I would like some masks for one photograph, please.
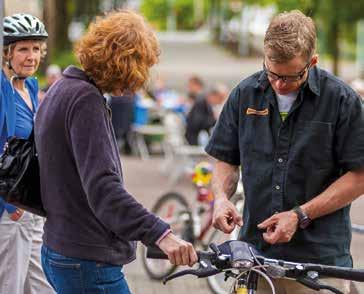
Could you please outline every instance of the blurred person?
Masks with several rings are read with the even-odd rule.
[[[198,100],[203,98],[204,94],[205,86],[204,82],[199,76],[195,75],[193,75],[188,79],[187,88],[187,95],[191,102],[191,104],[192,104]]]
[[[193,265],[198,259],[191,244],[180,239],[171,232],[170,226],[148,211],[129,194],[125,189],[117,144],[113,133],[109,109],[102,94],[109,93],[113,96],[121,96],[125,93],[134,93],[144,85],[149,76],[149,68],[157,63],[160,50],[155,34],[140,15],[128,10],[111,12],[91,23],[88,30],[75,47],[75,54],[82,68],[68,66],[61,77],[49,90],[37,114],[35,125],[35,138],[39,159],[42,190],[42,198],[47,215],[44,231],[42,254],[42,266],[50,283],[58,293],[66,294],[89,293],[130,293],[122,268],[135,259],[136,241],[140,240],[146,245],[157,245],[167,255],[171,263],[178,265]]]
[[[212,109],[215,119],[219,119],[218,118],[222,110],[223,106],[225,102],[228,97],[228,88],[225,84],[221,83],[218,83],[214,85],[214,86],[210,91],[210,95],[208,95],[207,99],[212,108]]]
[[[61,68],[57,65],[55,64],[51,64],[47,67],[46,72],[46,86],[42,88],[38,95],[40,103],[43,99],[45,94],[54,82],[60,78],[62,74]]]
[[[112,112],[112,123],[114,130],[116,139],[119,149],[122,153],[129,154],[131,153],[131,146],[129,140],[129,138],[134,118],[135,99],[135,95],[123,95],[121,96],[110,96],[109,104]]]
[[[41,59],[45,54],[43,46],[48,36],[43,23],[37,18],[28,14],[14,14],[3,19],[3,59],[1,75],[0,110],[0,147],[1,153],[8,138],[14,136],[22,138],[29,138],[33,128],[33,120],[38,107],[38,81],[32,77],[38,69]],[[54,293],[43,273],[40,263],[40,256],[43,228],[43,218],[24,211],[4,202],[0,196],[0,293],[23,294],[47,294]]]
[[[225,105],[205,151],[216,159],[212,183],[215,199],[213,217],[213,226],[229,234],[237,225],[242,226],[239,238],[254,245],[267,257],[299,262],[351,267],[353,263],[350,248],[351,236],[350,203],[364,193],[364,111],[359,96],[347,84],[317,66],[318,58],[316,51],[316,30],[313,20],[297,10],[279,14],[273,18],[265,34],[263,69],[242,81],[231,93]],[[275,278],[276,293],[317,293],[293,281]],[[234,194],[239,178],[239,165],[241,170],[245,196],[243,219],[229,199]],[[324,279],[325,283],[335,287],[344,293],[349,293],[350,281],[335,279]],[[271,293],[270,286],[259,281],[258,293]]]
[[[197,98],[191,109],[188,113],[186,119],[186,130],[185,135],[187,142],[191,145],[204,145],[205,141],[206,135],[209,136],[219,114],[221,105],[225,101],[225,96],[216,88],[212,88],[207,94],[206,96],[201,96]]]

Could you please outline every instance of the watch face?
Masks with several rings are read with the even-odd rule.
[[[301,229],[303,229],[307,228],[307,227],[311,222],[310,218],[306,217],[301,220],[299,225]]]

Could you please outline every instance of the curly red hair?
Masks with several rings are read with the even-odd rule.
[[[107,14],[103,17],[98,17],[95,22],[91,23],[86,33],[75,46],[75,54],[87,75],[92,78],[101,91],[110,93],[121,90],[123,92],[134,92],[142,87],[149,78],[149,71],[150,67],[157,63],[160,52],[159,44],[155,35],[151,28],[145,21],[143,17],[132,11],[128,10],[119,10]]]

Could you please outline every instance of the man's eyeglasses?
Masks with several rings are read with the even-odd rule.
[[[282,76],[284,75],[279,75],[267,69],[265,65],[265,62],[263,62],[263,69],[264,71],[270,79],[274,81],[281,80],[284,82],[296,82],[301,80],[310,66],[310,62],[308,62],[302,70],[296,75],[288,75]]]

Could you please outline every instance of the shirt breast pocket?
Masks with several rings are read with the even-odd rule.
[[[293,140],[291,153],[292,155],[291,159],[295,162],[305,166],[323,168],[331,167],[334,162],[333,150],[334,130],[333,124],[328,122],[312,121],[299,121],[296,130]]]

